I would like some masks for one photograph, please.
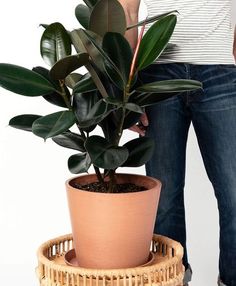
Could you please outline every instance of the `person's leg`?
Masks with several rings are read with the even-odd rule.
[[[227,66],[218,65],[214,66],[201,66],[193,68],[193,78],[196,74],[195,79],[202,80],[204,91],[201,97],[189,104],[192,112],[192,119],[207,173],[209,178],[213,185],[218,204],[220,220],[220,253],[219,266],[220,276],[219,285],[236,286],[236,67],[232,66]]]
[[[186,282],[191,281],[190,268],[188,264],[186,245],[185,213],[184,204],[184,197],[185,167],[186,144],[188,132],[190,124],[190,119],[188,111],[186,107],[184,98],[186,94],[179,95],[145,109],[149,120],[149,125],[146,132],[146,136],[154,138],[156,146],[154,153],[151,159],[146,165],[146,171],[147,175],[157,178],[162,182],[162,187],[155,228],[155,233],[164,235],[180,242],[184,248],[184,256],[183,263],[188,270],[189,276]],[[151,80],[160,80],[176,78],[186,78],[186,70],[185,65],[177,64],[168,64],[153,68],[143,74],[143,81],[147,82]]]

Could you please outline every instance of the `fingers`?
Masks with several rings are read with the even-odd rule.
[[[148,125],[149,124],[148,119],[146,113],[143,113],[140,118],[140,122],[138,124],[134,125],[131,127],[129,129],[137,133],[141,136],[145,136],[146,128]]]
[[[128,129],[137,133],[141,136],[145,136],[145,130],[140,127],[142,126],[137,125],[134,125]]]
[[[146,114],[147,113],[143,113],[140,118],[140,122],[141,122],[143,126],[147,127],[149,123],[148,118]]]

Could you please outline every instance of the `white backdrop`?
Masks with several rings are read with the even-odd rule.
[[[45,143],[40,139],[31,134],[7,127],[9,119],[17,114],[32,113],[44,115],[59,110],[39,98],[25,98],[0,89],[0,176],[1,180],[0,195],[0,277],[1,285],[11,286],[15,285],[36,286],[38,282],[35,276],[34,269],[37,265],[36,250],[41,243],[56,236],[70,232],[70,227],[64,185],[64,181],[71,176],[67,168],[67,158],[74,152],[58,147],[49,140]],[[189,256],[194,272],[192,286],[216,285],[218,257],[218,219],[217,208],[212,188],[206,176],[194,134],[192,128],[189,135],[187,163],[186,194],[186,204],[188,235]],[[34,1],[25,0],[19,1],[8,0],[1,4],[0,31],[0,62],[7,62],[31,68],[37,65],[44,65],[39,53],[39,42],[43,29],[38,27],[40,23],[62,22],[68,30],[79,27],[74,15],[74,10],[79,0],[63,1],[48,0]],[[144,168],[139,168],[138,173],[144,173]],[[142,16],[145,12],[145,7],[141,6]],[[133,172],[138,170],[127,169],[122,171]],[[126,137],[135,136],[128,131]]]

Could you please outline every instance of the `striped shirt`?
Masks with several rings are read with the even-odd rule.
[[[179,14],[177,14],[177,25],[170,41],[170,48],[163,52],[158,61],[162,63],[175,62],[182,62],[196,64],[233,64],[235,63],[232,51],[233,51],[234,28],[231,21],[232,5],[232,0],[144,0],[147,7],[148,16],[152,16],[174,10],[178,10]],[[150,27],[150,23],[146,28]]]

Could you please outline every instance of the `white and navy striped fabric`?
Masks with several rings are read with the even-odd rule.
[[[148,16],[152,16],[174,10],[178,10],[179,14],[176,16],[178,17],[176,28],[170,42],[173,46],[169,50],[167,49],[158,60],[158,62],[182,62],[196,64],[234,64],[235,62],[232,52],[234,35],[234,28],[231,22],[232,4],[231,0],[144,0],[147,7]],[[151,25],[147,25],[146,30],[149,26]]]

